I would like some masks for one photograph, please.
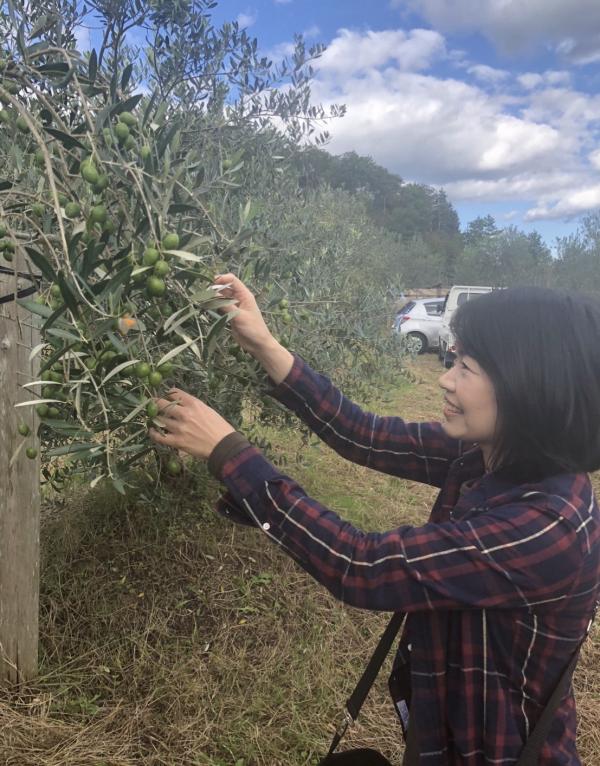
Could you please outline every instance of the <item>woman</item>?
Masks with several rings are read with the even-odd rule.
[[[232,330],[241,346],[260,361],[275,386],[271,394],[295,412],[323,441],[349,460],[389,474],[430,484],[441,489],[428,522],[421,527],[403,526],[383,534],[361,532],[312,499],[290,478],[282,474],[210,407],[178,389],[160,402],[166,434],[151,431],[155,441],[204,459],[229,490],[219,504],[219,511],[233,520],[257,526],[336,597],[353,606],[380,611],[405,611],[408,615],[389,684],[399,713],[405,724],[409,700],[414,763],[429,766],[483,766],[515,763],[554,688],[588,630],[600,592],[600,516],[588,474],[600,468],[600,307],[592,299],[533,288],[496,291],[465,304],[456,312],[453,325],[458,351],[454,367],[441,376],[444,422],[414,423],[365,412],[273,339],[249,290],[232,274],[216,278],[223,297],[236,299],[239,311],[232,319]],[[559,705],[539,760],[542,766],[577,766],[575,702],[571,688]]]

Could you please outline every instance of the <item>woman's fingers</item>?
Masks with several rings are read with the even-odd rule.
[[[166,446],[173,446],[175,442],[176,438],[174,435],[168,433],[166,434],[162,434],[152,427],[149,431],[149,435],[152,441],[158,444]]]
[[[172,399],[171,404],[176,403],[182,405],[200,401],[199,399],[188,393],[178,388],[174,387],[168,391],[166,395]]]
[[[161,398],[159,398],[154,400],[159,407],[160,415],[175,419],[181,414],[180,412],[181,404],[177,401]]]

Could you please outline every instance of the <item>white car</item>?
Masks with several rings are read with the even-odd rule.
[[[439,336],[437,345],[438,349],[438,356],[447,368],[451,367],[455,356],[455,340],[451,331],[450,326],[452,316],[457,308],[465,302],[474,298],[492,291],[494,288],[487,286],[464,286],[458,285],[452,287],[446,297],[440,325]]]
[[[410,301],[397,314],[392,328],[395,332],[410,339],[413,350],[417,353],[423,353],[429,348],[437,347],[439,339],[444,302],[444,298],[429,298]]]

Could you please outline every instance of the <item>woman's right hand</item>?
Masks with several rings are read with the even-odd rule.
[[[270,345],[276,342],[266,324],[252,292],[234,275],[230,273],[215,277],[215,285],[229,285],[218,291],[219,296],[225,299],[233,299],[238,305],[223,306],[220,311],[229,313],[237,311],[230,324],[234,337],[241,347],[253,355]]]
[[[219,309],[223,312],[237,312],[231,319],[230,326],[234,337],[241,347],[258,360],[274,383],[278,384],[286,378],[292,368],[294,361],[293,355],[273,337],[266,324],[253,294],[235,275],[228,273],[215,278],[215,285],[229,285],[218,292],[225,299],[233,299],[237,303]]]

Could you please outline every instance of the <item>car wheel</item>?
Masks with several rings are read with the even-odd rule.
[[[453,365],[454,360],[455,356],[453,352],[446,351],[444,354],[444,360],[443,358],[444,365],[446,369],[450,369]]]
[[[445,354],[441,340],[439,340],[438,343],[438,360],[443,363]]]
[[[425,336],[420,333],[416,332],[411,332],[406,336],[411,340],[411,344],[416,354],[420,354],[424,353],[427,349],[427,340]]]

